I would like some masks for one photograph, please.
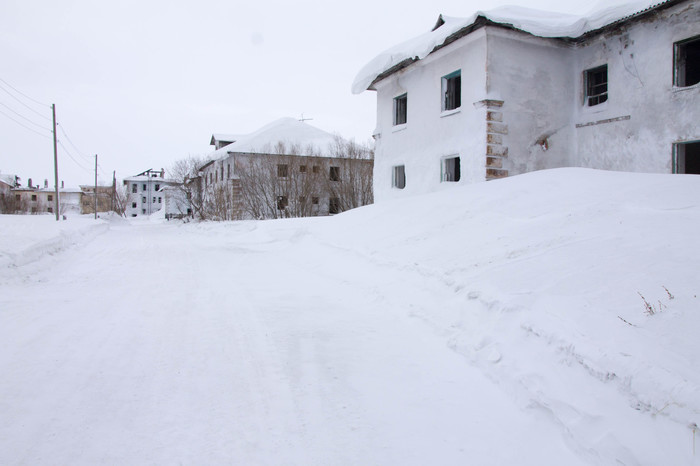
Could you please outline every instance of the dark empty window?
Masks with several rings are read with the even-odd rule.
[[[284,210],[288,205],[288,200],[287,196],[278,196],[277,199],[277,209],[280,210]]]
[[[318,205],[319,203],[319,197],[314,196],[313,198],[312,196],[312,204],[314,205]]]
[[[53,201],[53,195],[48,195],[47,198],[48,201]]]
[[[146,191],[147,190],[147,186],[148,185],[144,184],[142,186],[142,191]]]
[[[317,174],[320,173],[320,167],[315,165],[312,169],[313,173]]]
[[[443,97],[442,110],[444,111],[456,109],[461,106],[461,69],[442,78],[442,89]]]
[[[691,86],[700,82],[700,36],[680,42],[674,44],[675,65],[675,85],[681,87]]]
[[[155,189],[157,192],[160,188],[160,185],[159,184],[155,184]]]
[[[53,213],[53,209],[52,207],[48,207],[47,210],[49,213]]]
[[[340,181],[340,167],[335,166],[331,166],[329,172],[329,179],[332,181]]]
[[[330,198],[329,201],[329,214],[336,214],[341,212],[340,206],[340,202],[339,198]]]
[[[674,145],[674,173],[689,174],[700,174],[700,141],[684,143]]]
[[[32,196],[31,194],[31,199],[32,201],[36,201],[37,199],[37,197],[34,193]]]
[[[405,174],[405,165],[400,165],[398,166],[394,166],[393,169],[392,182],[392,186],[399,189],[403,189],[406,183]]]
[[[585,71],[586,91],[586,106],[595,106],[608,100],[608,72],[607,65],[602,66]]]
[[[393,125],[401,125],[407,123],[407,94],[404,94],[395,98],[394,99],[394,118]]]
[[[147,202],[147,198],[145,197],[146,196],[142,197],[142,203],[146,203]]]
[[[137,208],[137,204],[136,202],[132,202],[132,208]]]
[[[443,159],[442,176],[442,181],[449,182],[455,182],[459,181],[461,177],[460,168],[460,157],[452,157],[450,158]]]
[[[299,168],[299,172],[302,173],[306,173],[306,167],[307,169],[306,165],[300,165]]]
[[[278,164],[277,167],[277,173],[278,177],[282,177],[284,178],[288,177],[288,165],[284,164]]]
[[[137,184],[133,184],[132,187],[132,193],[137,193]]]
[[[146,214],[146,209],[142,209],[142,214]]]

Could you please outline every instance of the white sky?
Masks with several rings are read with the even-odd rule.
[[[177,159],[210,152],[209,140],[212,133],[248,133],[282,116],[313,118],[311,125],[362,141],[369,139],[375,124],[375,93],[351,94],[350,86],[358,70],[377,54],[387,48],[430,29],[441,12],[450,16],[467,16],[473,12],[515,2],[506,0],[442,0],[411,2],[404,0],[358,0],[342,3],[308,0],[216,1],[168,1],[122,0],[118,2],[4,0],[0,5],[0,131],[0,172],[18,174],[24,186],[30,177],[35,185],[47,178],[53,186],[53,146],[50,130],[51,102],[56,104],[58,121],[69,138],[59,129],[58,138],[71,154],[59,145],[59,177],[69,186],[93,183],[94,154],[99,154],[99,182],[110,183],[114,169],[119,180],[150,168],[167,168]],[[519,5],[569,13],[587,13],[592,4],[569,0],[520,0]],[[46,106],[40,106],[15,93],[8,84]],[[43,116],[33,112],[13,98],[7,90]],[[8,116],[42,134],[35,133],[11,120]]]

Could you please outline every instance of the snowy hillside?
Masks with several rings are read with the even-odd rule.
[[[12,251],[14,264],[0,263],[0,464],[229,464],[574,465],[700,465],[700,362],[700,250],[695,242],[700,223],[700,178],[692,175],[652,175],[563,168],[445,190],[439,193],[366,207],[333,217],[277,221],[186,224],[149,220],[112,224],[100,234],[72,235],[83,239],[40,259],[23,261],[21,251]],[[0,217],[4,236],[24,226],[27,217]]]

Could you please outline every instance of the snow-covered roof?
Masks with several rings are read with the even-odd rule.
[[[7,174],[0,174],[0,182],[2,182],[12,187],[14,187],[15,183],[15,175]]]
[[[352,85],[352,93],[358,94],[370,88],[374,81],[384,73],[407,62],[423,59],[438,47],[442,46],[450,36],[469,32],[469,28],[473,28],[481,17],[491,22],[512,27],[537,36],[551,38],[577,38],[587,33],[669,3],[676,3],[680,0],[637,0],[628,3],[602,2],[597,5],[606,5],[586,15],[576,15],[551,12],[516,6],[502,6],[486,11],[478,11],[466,18],[440,16],[436,25],[431,31],[392,47],[379,54],[359,71]]]
[[[240,135],[236,141],[210,154],[211,160],[226,157],[229,152],[264,153],[268,153],[275,150],[275,146],[279,143],[283,143],[287,147],[294,146],[298,148],[301,153],[288,155],[326,155],[330,146],[336,139],[334,135],[325,131],[293,118],[285,117],[274,121],[247,135]]]
[[[210,145],[215,145],[217,140],[218,141],[227,142],[231,143],[236,141],[236,140],[240,138],[240,135],[226,134],[218,133],[214,133],[211,138]]]

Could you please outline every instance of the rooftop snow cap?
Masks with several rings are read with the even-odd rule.
[[[274,121],[247,135],[239,135],[236,141],[219,149],[212,154],[214,158],[225,157],[230,152],[269,153],[274,150],[277,143],[282,143],[287,147],[294,146],[298,148],[301,153],[288,155],[327,155],[331,144],[337,139],[334,135],[313,126],[290,117],[286,117]]]
[[[432,30],[388,49],[378,55],[361,69],[354,79],[351,90],[355,95],[368,90],[380,75],[408,61],[422,60],[436,48],[444,44],[447,38],[474,25],[479,17],[495,23],[506,25],[540,37],[549,37],[576,38],[586,33],[657,6],[672,1],[644,0],[622,3],[617,3],[613,0],[598,2],[591,13],[583,16],[537,10],[518,6],[504,6],[486,11],[479,11],[466,18],[449,17],[441,15]]]

